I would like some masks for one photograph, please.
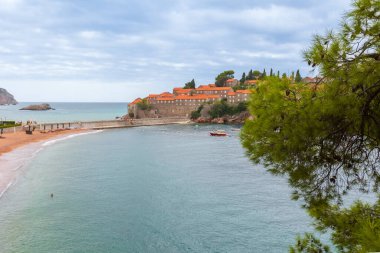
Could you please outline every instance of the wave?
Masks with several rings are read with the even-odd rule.
[[[42,144],[43,147],[48,146],[49,146],[58,142],[70,139],[76,137],[84,135],[86,135],[98,133],[103,131],[105,130],[96,130],[94,131],[82,133],[80,133],[69,135],[64,137],[51,140],[47,141]]]

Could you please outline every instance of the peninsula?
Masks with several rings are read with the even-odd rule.
[[[13,95],[9,93],[6,89],[0,88],[0,105],[14,105],[18,103],[15,99]]]

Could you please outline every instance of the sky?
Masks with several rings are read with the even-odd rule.
[[[137,97],[143,97],[151,93],[171,91],[173,87],[179,87],[194,78],[197,85],[213,83],[216,75],[225,70],[234,70],[236,78],[240,79],[243,72],[247,72],[251,69],[266,70],[272,69],[287,73],[299,69],[304,77],[315,75],[303,60],[301,52],[310,46],[313,34],[322,34],[331,29],[338,29],[343,16],[350,8],[351,0],[166,0],[0,0],[0,87],[5,88],[15,96],[18,101],[65,102],[128,102]]]

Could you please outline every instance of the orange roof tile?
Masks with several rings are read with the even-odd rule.
[[[158,96],[161,97],[171,97],[175,96],[171,93],[169,92],[166,92],[162,93]]]
[[[236,79],[233,78],[226,80],[226,82],[234,82],[238,80]]]
[[[237,94],[234,92],[228,92],[227,95],[229,96],[233,96]]]
[[[185,94],[190,92],[194,89],[179,89],[175,88],[174,90],[173,88],[173,92],[174,92],[178,94]]]
[[[226,90],[224,91],[229,91],[233,89],[230,87],[214,87],[206,86],[204,87],[199,87],[195,90],[200,91],[222,91]]]
[[[155,100],[160,101],[174,101],[175,100],[174,97],[159,97]]]
[[[134,105],[140,102],[142,102],[142,99],[140,98],[135,99],[133,102],[132,102],[128,105]]]
[[[159,94],[149,94],[147,98],[155,98],[159,96]]]
[[[197,94],[199,95],[194,95],[192,96],[188,95],[184,95],[178,96],[174,99],[178,100],[201,100],[212,99],[216,99],[220,97],[217,95],[213,95]]]
[[[236,93],[246,94],[250,94],[253,92],[250,90],[236,90]]]

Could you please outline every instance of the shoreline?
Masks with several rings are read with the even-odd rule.
[[[92,131],[88,129],[72,129],[48,133],[41,133],[37,131],[33,132],[33,135],[28,135],[24,132],[8,133],[3,134],[2,138],[0,138],[0,199],[9,188],[15,183],[22,172],[22,168],[40,151],[45,147],[55,142],[78,136],[85,134],[99,132],[97,131]]]
[[[173,124],[188,124],[192,121],[181,119],[166,118],[168,119],[142,119],[133,121],[137,124],[127,124],[133,122],[114,120],[106,121],[82,122],[77,126],[72,126],[72,129],[64,128],[64,126],[70,123],[54,123],[56,127],[53,132],[45,132],[41,129],[44,124],[40,125],[40,130],[34,131],[32,135],[28,135],[23,131],[4,132],[0,140],[0,199],[9,188],[15,183],[22,172],[22,168],[40,151],[44,148],[58,141],[60,141],[86,134],[96,133],[108,129],[145,126],[153,126]],[[50,122],[47,126],[54,126]],[[62,126],[62,128],[57,128]]]

